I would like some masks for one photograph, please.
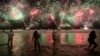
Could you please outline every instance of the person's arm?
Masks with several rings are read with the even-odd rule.
[[[3,30],[4,33],[8,34],[9,33]]]
[[[37,36],[38,34],[38,38],[40,38],[41,34],[38,30],[38,32]]]
[[[95,38],[97,38],[96,34],[95,33]]]
[[[38,37],[40,38],[40,33],[38,33]]]

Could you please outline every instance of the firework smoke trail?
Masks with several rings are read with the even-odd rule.
[[[22,18],[22,21],[25,27],[27,27],[27,26],[24,20]]]

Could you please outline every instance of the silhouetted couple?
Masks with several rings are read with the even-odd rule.
[[[95,31],[91,31],[89,35],[89,36],[88,40],[89,44],[88,48],[90,49],[92,47],[92,51],[95,51],[93,50],[97,47],[97,43],[95,41],[96,36],[97,38]],[[93,48],[92,46],[93,45]]]
[[[36,52],[37,48],[38,48],[40,52],[40,45],[39,41],[40,35],[38,31],[36,31],[38,30],[34,31],[32,40],[34,40],[34,44],[35,50]]]

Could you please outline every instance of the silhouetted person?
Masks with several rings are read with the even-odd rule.
[[[88,48],[89,48],[93,45],[92,51],[95,51],[93,50],[97,47],[97,43],[95,41],[96,36],[97,38],[95,31],[91,31],[91,34],[90,32],[88,40],[89,44]]]
[[[58,30],[53,30],[52,34],[53,44],[53,56],[55,56],[57,53],[60,42],[59,34]]]
[[[54,29],[52,33],[53,45],[53,56],[56,54],[56,45],[57,47],[56,43],[57,45],[56,36],[56,31]]]
[[[34,40],[34,44],[35,50],[35,52],[37,48],[38,48],[40,52],[40,45],[39,41],[40,35],[38,32],[39,31],[34,31],[32,40]]]
[[[5,32],[3,28],[3,32],[7,34],[8,36],[8,42],[7,43],[9,47],[9,44],[12,48],[13,43],[13,39],[14,33],[12,31],[14,30],[10,29],[10,32]]]

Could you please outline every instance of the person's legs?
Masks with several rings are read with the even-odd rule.
[[[54,41],[53,46],[53,56],[56,55],[57,52],[55,51],[57,50],[56,47],[56,43]]]
[[[88,48],[90,49],[93,43],[90,41],[89,40],[89,44]]]
[[[41,50],[40,45],[40,43],[38,41],[37,43],[39,51]]]
[[[11,48],[13,48],[13,38],[10,39],[11,44]]]
[[[34,46],[36,52],[36,42],[34,40]]]
[[[93,46],[94,45],[92,49],[93,52],[94,50],[97,46],[97,44],[94,40],[93,42]]]
[[[10,38],[8,36],[8,40],[7,44],[8,46],[10,42]]]

